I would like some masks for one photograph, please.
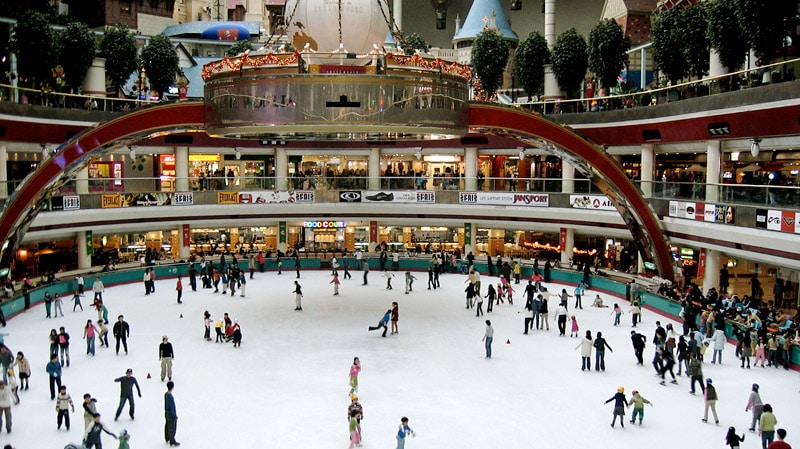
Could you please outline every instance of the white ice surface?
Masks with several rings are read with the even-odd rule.
[[[65,318],[46,319],[42,304],[8,321],[6,343],[14,353],[22,350],[30,360],[33,372],[30,390],[21,393],[22,403],[13,407],[13,434],[0,433],[0,446],[10,442],[18,449],[60,449],[70,442],[80,442],[83,429],[81,396],[89,391],[96,398],[105,423],[115,432],[126,429],[132,434],[131,449],[166,448],[163,437],[163,384],[159,378],[158,344],[165,333],[175,348],[174,375],[178,422],[177,439],[185,448],[345,448],[349,445],[346,415],[349,368],[355,355],[362,360],[359,396],[364,408],[363,432],[365,449],[393,449],[400,416],[407,416],[418,437],[407,440],[407,449],[482,448],[611,448],[722,447],[728,425],[746,433],[751,415],[744,411],[752,382],[759,382],[763,400],[773,405],[780,425],[789,431],[789,442],[799,446],[798,373],[775,368],[740,369],[732,344],[726,347],[724,365],[704,364],[704,375],[712,377],[719,393],[720,425],[702,424],[703,402],[700,395],[690,396],[688,377],[681,376],[679,385],[660,386],[649,363],[654,349],[648,343],[644,368],[636,365],[630,342],[630,317],[626,312],[620,327],[613,327],[611,309],[588,308],[596,291],[587,291],[583,310],[574,311],[583,330],[602,331],[615,352],[606,354],[606,372],[581,372],[577,338],[559,337],[553,317],[557,302],[550,301],[550,330],[523,335],[523,284],[518,285],[515,304],[495,306],[494,312],[477,319],[474,310],[465,310],[464,292],[466,276],[450,274],[441,277],[442,289],[426,290],[426,273],[416,273],[415,291],[405,296],[401,272],[394,278],[394,290],[388,291],[378,270],[371,271],[369,286],[361,286],[361,272],[353,272],[353,280],[342,280],[341,295],[334,297],[328,271],[304,271],[300,280],[305,294],[302,312],[294,311],[293,272],[257,274],[247,285],[247,298],[223,296],[206,289],[191,293],[185,278],[184,305],[175,303],[174,279],[158,279],[156,295],[143,296],[141,283],[109,288],[104,296],[112,322],[122,313],[131,325],[130,354],[115,356],[114,350],[98,347],[96,357],[87,356],[81,335],[87,319],[96,319],[88,292],[82,312],[73,313],[70,298],[65,298]],[[56,430],[56,415],[47,385],[48,331],[63,325],[72,336],[72,365],[64,368],[63,380],[77,405],[70,432]],[[628,397],[635,388],[655,404],[647,407],[643,426],[610,427],[612,404],[603,404],[622,385]],[[203,341],[203,310],[209,310],[216,321],[226,311],[243,326],[242,347]],[[126,409],[117,423],[113,419],[119,396],[119,385],[112,381],[131,367],[141,386],[143,398],[136,398],[136,421],[130,421]],[[394,300],[400,303],[399,334],[381,338],[380,332],[368,332]],[[486,317],[492,320],[495,330],[493,359],[485,359],[482,339]],[[651,341],[655,320],[664,318],[646,310],[639,330]],[[749,433],[743,448],[761,447],[756,435]],[[118,447],[108,435],[103,437],[105,448]],[[550,291],[560,291],[563,286],[551,283]],[[483,275],[483,293],[491,279]],[[620,300],[603,295],[609,305]]]

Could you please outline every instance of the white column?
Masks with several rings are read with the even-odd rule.
[[[707,143],[706,179],[705,202],[712,203],[719,201],[720,180],[721,168],[721,141],[717,140],[709,140]]]
[[[653,144],[643,144],[641,148],[640,175],[641,185],[640,189],[644,197],[651,197],[653,189],[653,181],[654,173],[653,173],[655,162],[655,149]]]
[[[570,165],[566,160],[562,159],[562,193],[574,193],[574,184],[575,170],[574,166]]]
[[[403,30],[402,23],[402,0],[393,0],[392,15],[396,24],[398,29]]]
[[[720,264],[721,260],[721,254],[717,251],[709,249],[706,249],[705,264],[705,272],[702,287],[702,292],[705,293],[711,288],[719,288],[720,272],[721,268]]]
[[[285,148],[275,148],[275,177],[276,175],[275,186],[276,190],[286,190],[288,187],[288,157]]]
[[[564,265],[569,265],[573,257],[574,241],[574,229],[570,228],[566,228],[565,236],[564,247],[561,252],[561,263]]]
[[[710,78],[723,75],[727,73],[726,68],[722,64],[720,60],[718,51],[714,48],[710,48],[709,69],[709,74],[704,78]]]
[[[89,185],[88,178],[89,180],[88,166],[84,166],[83,168],[76,172],[75,177],[76,194],[89,194]]]
[[[80,231],[76,233],[76,240],[78,255],[78,269],[87,269],[91,268],[91,258],[88,253],[87,246],[86,231]]]
[[[184,146],[174,147],[176,181],[175,191],[182,192],[190,191],[189,168],[189,148]]]
[[[8,198],[7,173],[7,147],[5,143],[0,142],[0,199],[4,199]]]
[[[544,0],[544,17],[545,21],[544,26],[544,36],[551,51],[556,40],[555,25],[556,18],[555,14],[556,0]],[[544,98],[558,98],[562,97],[562,93],[552,69],[551,63],[544,66]]]
[[[465,165],[464,170],[465,182],[464,186],[465,190],[477,190],[478,158],[478,153],[477,148],[464,148],[465,157],[464,158]]]
[[[380,164],[381,160],[380,156],[381,152],[379,148],[371,148],[370,151],[368,163],[368,190],[380,190],[381,170]]]

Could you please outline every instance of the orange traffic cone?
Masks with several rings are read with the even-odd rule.
[[[149,379],[151,379],[151,375],[152,374],[148,373],[146,378]]]

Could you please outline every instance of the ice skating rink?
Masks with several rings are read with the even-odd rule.
[[[353,280],[342,280],[340,296],[334,296],[329,271],[302,271],[303,311],[294,311],[293,272],[256,274],[247,284],[246,298],[217,295],[211,290],[191,291],[184,277],[183,305],[176,304],[175,279],[158,279],[155,295],[144,296],[141,283],[108,288],[104,296],[112,323],[120,313],[130,323],[129,355],[115,355],[113,349],[97,347],[97,357],[87,356],[82,334],[87,319],[97,320],[88,291],[82,312],[72,312],[72,303],[65,297],[65,317],[46,319],[43,304],[9,320],[5,344],[15,353],[22,350],[31,362],[30,390],[21,392],[21,404],[13,407],[13,433],[0,433],[0,445],[11,443],[18,449],[60,449],[70,442],[80,443],[83,429],[82,395],[91,392],[107,426],[113,431],[129,430],[131,449],[167,447],[163,437],[165,384],[159,378],[158,344],[166,333],[174,347],[174,392],[178,415],[177,440],[186,448],[347,448],[348,371],[355,355],[362,361],[359,395],[364,408],[363,448],[393,449],[400,417],[407,416],[418,437],[406,439],[408,449],[653,448],[682,447],[722,447],[728,426],[748,434],[742,448],[761,447],[757,436],[747,432],[751,415],[745,409],[752,382],[760,383],[763,402],[773,404],[779,427],[788,429],[787,442],[800,447],[799,373],[771,368],[740,369],[733,345],[726,346],[723,365],[704,364],[704,375],[712,378],[718,392],[719,425],[702,423],[703,399],[689,394],[689,377],[681,376],[677,385],[660,386],[652,368],[654,321],[666,319],[646,310],[638,330],[648,338],[644,367],[637,366],[630,342],[630,316],[625,302],[621,326],[614,327],[610,308],[588,308],[597,291],[587,290],[583,310],[575,311],[581,330],[602,331],[614,353],[606,351],[606,372],[581,372],[577,338],[559,337],[554,319],[557,301],[550,299],[550,331],[538,330],[523,336],[524,283],[516,287],[515,305],[501,304],[481,318],[465,308],[465,275],[443,274],[439,290],[426,290],[427,273],[418,273],[412,294],[404,294],[402,273],[398,272],[389,291],[378,270],[372,270],[368,286],[361,286],[361,273],[353,271]],[[48,360],[48,330],[62,326],[71,334],[71,366],[63,369],[63,380],[76,405],[71,431],[57,430],[54,402],[50,400],[45,366]],[[622,385],[628,398],[634,389],[655,404],[646,408],[644,426],[610,427],[613,404],[603,404]],[[243,342],[240,348],[203,340],[203,312],[207,309],[216,322],[226,312],[242,326]],[[143,392],[136,400],[135,422],[125,410],[117,423],[113,420],[119,397],[119,384],[112,381],[132,368]],[[366,331],[377,322],[394,301],[400,302],[399,336]],[[495,330],[492,359],[485,359],[482,341],[485,319],[491,319]],[[116,441],[104,434],[104,448],[117,448]],[[483,275],[481,291],[485,294],[489,281],[498,282]],[[560,292],[563,285],[549,284],[550,292]],[[608,305],[622,301],[602,294]]]

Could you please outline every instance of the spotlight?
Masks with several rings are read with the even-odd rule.
[[[40,145],[42,154],[43,159],[44,158],[48,157],[49,153],[47,145],[45,143],[41,143]]]
[[[524,147],[518,147],[519,153],[519,158],[520,160],[525,159],[526,155]]]
[[[761,139],[759,138],[753,138],[752,141],[750,151],[751,149],[751,155],[756,158],[759,154],[760,150],[760,145]]]
[[[135,159],[136,155],[136,151],[134,146],[129,146],[129,156],[132,160]]]
[[[421,160],[422,156],[422,154],[420,150],[417,150],[414,154],[417,160]]]
[[[236,148],[235,153],[235,158],[238,160],[240,160],[242,155],[240,149],[238,148]]]

